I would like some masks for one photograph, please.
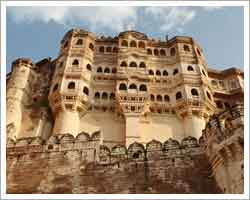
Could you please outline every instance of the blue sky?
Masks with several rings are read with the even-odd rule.
[[[243,7],[7,7],[7,71],[9,71],[13,60],[19,57],[30,57],[35,62],[46,57],[50,57],[55,58],[58,54],[60,42],[65,32],[74,27],[80,27],[93,32],[99,35],[105,35],[116,36],[120,31],[131,30],[135,30],[146,33],[151,38],[159,38],[164,39],[166,34],[171,38],[176,35],[184,35],[193,37],[201,46],[206,57],[207,62],[210,67],[221,69],[232,67],[238,67],[243,69],[243,47],[244,43],[243,39],[244,33]]]

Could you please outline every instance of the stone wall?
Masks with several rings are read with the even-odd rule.
[[[82,133],[75,138],[70,135],[61,135],[53,136],[46,142],[38,138],[28,138],[15,141],[9,140],[7,150],[7,193],[222,193],[212,175],[211,166],[196,139],[192,137],[187,137],[180,142],[169,138],[164,144],[154,140],[148,143],[144,146],[139,143],[133,143],[127,148],[121,145],[118,145],[110,149],[102,144],[100,133],[94,133],[92,136]]]

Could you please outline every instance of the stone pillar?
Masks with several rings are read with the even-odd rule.
[[[126,144],[127,148],[128,146],[136,141],[140,140],[139,125],[139,119],[138,115],[128,115],[124,116],[126,117]]]
[[[53,134],[66,134],[68,133],[74,135],[72,136],[76,136],[79,132],[79,123],[80,121],[79,116],[79,112],[78,112],[74,110],[65,110],[58,113],[57,113],[53,130]]]
[[[192,115],[188,115],[188,116],[184,118],[183,122],[184,126],[184,129],[185,137],[190,136],[192,136],[198,139],[202,135],[202,131],[205,127],[205,119],[201,116]]]

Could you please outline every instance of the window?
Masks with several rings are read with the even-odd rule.
[[[75,82],[69,82],[68,87],[68,89],[75,89]]]
[[[139,66],[139,68],[146,68],[146,66],[144,62],[141,62]]]
[[[230,108],[231,107],[229,103],[228,102],[224,102],[225,109],[226,108]]]
[[[99,47],[99,52],[104,52],[104,46],[100,46],[102,47]]]
[[[153,101],[155,100],[155,97],[152,93],[150,96],[150,100]]]
[[[100,67],[98,67],[97,70],[98,73],[102,73],[102,68]]]
[[[176,52],[175,48],[171,48],[170,50],[170,54],[171,56],[175,56]]]
[[[190,50],[189,46],[188,45],[184,45],[183,47],[184,51],[189,52]]]
[[[128,47],[128,42],[125,40],[123,40],[121,44],[121,46]]]
[[[157,56],[159,55],[159,53],[158,49],[154,49],[154,55]]]
[[[59,67],[58,65],[59,68],[63,67],[64,62],[60,62]]]
[[[165,50],[163,49],[160,50],[160,55],[163,56],[167,55],[166,54]]]
[[[91,42],[89,45],[89,48],[93,51],[94,50],[94,46]]]
[[[147,89],[146,85],[142,84],[142,86],[141,84],[139,90],[142,91],[147,91]]]
[[[122,83],[119,85],[119,90],[127,90],[127,88],[126,84]]]
[[[116,68],[112,68],[112,73],[116,73],[117,72]]]
[[[178,74],[178,69],[174,69],[173,74],[174,75]]]
[[[95,94],[95,99],[100,99],[100,94],[101,93],[97,92]]]
[[[149,70],[149,75],[154,75],[154,74],[153,70]]]
[[[148,55],[152,55],[152,50],[151,49],[147,49],[147,53]]]
[[[209,92],[207,91],[206,90],[206,94],[209,100],[210,99],[211,101],[211,96]]]
[[[108,94],[105,92],[103,92],[102,95],[102,99],[106,100],[108,98]]]
[[[168,76],[168,73],[165,69],[163,72],[163,76]]]
[[[113,50],[114,53],[117,53],[118,52],[118,48],[116,47],[114,47]]]
[[[165,102],[169,102],[170,100],[169,96],[168,95],[164,95],[164,100]]]
[[[111,47],[107,47],[106,50],[106,52],[112,52],[112,48]]]
[[[110,69],[109,68],[105,68],[104,71],[104,73],[110,73]]]
[[[145,43],[141,41],[139,43],[139,48],[145,48]]]
[[[135,84],[134,84],[130,84],[129,89],[135,89],[136,91],[137,87]]]
[[[64,44],[63,48],[66,48],[68,46],[68,42],[67,40]]]
[[[92,68],[90,64],[87,64],[86,68],[90,71],[92,70]]]
[[[190,71],[194,71],[193,67],[192,66],[188,66],[187,70]]]
[[[201,56],[201,53],[199,49],[198,48],[196,49],[199,56]]]
[[[213,86],[217,86],[217,81],[216,80],[212,80],[211,82]]]
[[[133,39],[130,43],[130,47],[137,47],[137,44]]]
[[[119,65],[122,67],[127,67],[127,63],[124,61]]]
[[[137,66],[136,62],[131,62],[129,66],[130,67],[137,67]]]
[[[181,92],[177,92],[176,95],[176,100],[183,98],[182,97],[182,93]]]
[[[53,88],[53,92],[55,92],[58,88],[58,84],[56,84]]]
[[[89,95],[89,89],[85,86],[83,89],[83,93],[87,95]]]
[[[191,94],[194,96],[199,96],[198,91],[195,89],[191,89]]]
[[[114,100],[115,99],[115,95],[116,94],[112,93],[110,95],[110,100]]]
[[[157,95],[157,101],[162,101],[162,96],[161,95]]]
[[[207,76],[204,70],[202,68],[202,72],[204,76]]]
[[[217,101],[216,104],[217,108],[223,109],[223,105],[221,101]]]
[[[157,76],[161,76],[161,72],[158,70],[156,70],[156,74]]]
[[[83,40],[82,39],[78,39],[76,43],[76,45],[82,45],[83,44]]]
[[[75,59],[72,64],[74,66],[78,66],[79,65],[79,61],[76,59]]]

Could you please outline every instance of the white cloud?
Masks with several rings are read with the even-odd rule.
[[[104,7],[12,7],[8,8],[10,14],[16,23],[20,23],[24,21],[31,23],[40,21],[47,23],[52,20],[59,24],[70,25],[80,25],[76,23],[83,21],[89,25],[92,31],[97,31],[106,28],[112,31],[118,32],[128,30],[136,29],[139,23],[138,17],[146,17],[150,19],[152,23],[150,24],[159,24],[159,31],[179,30],[183,30],[183,26],[187,24],[192,21],[197,14],[198,8],[204,11],[212,11],[217,10],[223,8],[218,6],[201,7],[146,7],[139,13],[139,7],[108,7],[102,6]]]

